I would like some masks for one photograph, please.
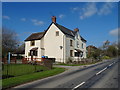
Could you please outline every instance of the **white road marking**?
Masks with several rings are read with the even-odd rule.
[[[107,69],[107,67],[106,67],[97,73],[95,74],[97,75],[101,73]]]
[[[110,66],[114,65],[113,64],[113,63],[109,65]]]
[[[81,83],[72,89],[73,90],[83,85],[85,82],[83,82]]]

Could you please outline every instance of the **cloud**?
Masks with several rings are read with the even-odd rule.
[[[111,2],[106,2],[102,4],[98,5],[97,4],[99,3],[95,2],[89,2],[84,5],[85,6],[77,7],[77,6],[71,9],[73,13],[74,12],[75,12],[79,14],[80,16],[79,15],[80,19],[83,19],[91,17],[95,15],[107,15],[111,13],[113,8],[114,8],[113,3]]]
[[[31,21],[32,21],[34,25],[39,26],[40,24],[40,26],[44,24],[44,22],[42,21],[40,21],[36,19],[32,19]]]
[[[77,11],[81,9],[78,7],[74,7],[70,9],[73,11]]]
[[[62,18],[66,15],[61,14],[60,13],[59,18]]]
[[[120,28],[117,28],[112,30],[108,33],[113,36],[117,36],[120,35]]]
[[[2,16],[3,19],[10,20],[10,17],[8,16]]]
[[[80,19],[89,18],[87,17],[93,16],[96,12],[97,14],[97,10],[96,3],[87,3],[85,7],[83,9],[82,7],[82,12],[80,16]]]
[[[113,8],[113,4],[108,2],[109,3],[106,3],[102,6],[98,12],[98,15],[106,15],[110,13],[111,13],[111,9]]]
[[[26,18],[21,18],[21,21],[26,21]]]

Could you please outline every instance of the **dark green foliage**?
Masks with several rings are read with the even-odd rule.
[[[98,59],[104,59],[104,56],[106,56],[110,58],[113,58],[118,56],[119,54],[120,56],[120,52],[118,51],[120,51],[119,47],[120,47],[118,44],[114,43],[110,44],[111,43],[107,40],[103,45],[103,46],[100,47],[102,48],[92,49],[92,50],[91,54],[86,56],[89,58]]]

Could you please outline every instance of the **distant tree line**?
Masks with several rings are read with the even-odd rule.
[[[106,58],[105,59],[109,58],[113,58],[118,56],[119,54],[120,56],[120,43],[110,43],[110,41],[106,40],[108,41],[105,41],[101,47],[95,49],[93,48],[90,53],[91,54],[87,54],[88,59],[89,58],[98,59]]]

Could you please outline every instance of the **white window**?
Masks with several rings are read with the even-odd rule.
[[[84,44],[82,42],[82,47],[81,45],[82,49],[84,48]]]
[[[76,34],[76,38],[79,39],[78,36],[78,34]]]
[[[77,40],[76,46],[77,44],[77,48],[79,48],[79,42]]]

